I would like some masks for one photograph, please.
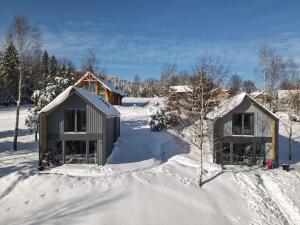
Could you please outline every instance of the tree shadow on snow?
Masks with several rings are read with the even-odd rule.
[[[151,132],[146,120],[134,120],[130,121],[121,121],[121,134],[115,147],[107,163],[110,164],[115,164],[130,163],[139,162],[151,159],[157,160],[163,163],[167,161],[172,157],[179,154],[185,154],[190,152],[190,144],[182,140],[176,136],[167,131],[157,132]]]
[[[20,224],[39,224],[55,222],[58,223],[63,220],[67,220],[69,224],[85,224],[87,221],[87,215],[92,213],[97,209],[99,215],[103,214],[113,206],[111,205],[116,205],[121,199],[125,198],[125,193],[118,193],[111,196],[107,196],[104,191],[103,195],[92,196],[81,196],[80,194],[73,198],[71,197],[67,198],[64,202],[59,202],[59,208],[57,201],[52,201],[53,203],[44,204],[39,209],[35,210],[31,214],[20,220]]]
[[[0,131],[0,138],[2,138],[13,137],[14,135],[14,130],[3,130],[5,131]],[[30,135],[33,133],[30,133],[28,129],[19,129],[18,136],[23,136]]]
[[[292,158],[291,160],[287,159],[289,158],[289,151],[288,147],[289,145],[289,141],[288,137],[280,135],[279,136],[279,163],[281,164],[285,163],[290,164],[295,164],[299,162],[300,162],[300,142],[293,140],[291,142],[291,146]]]
[[[33,149],[37,149],[38,142],[33,142],[35,141],[29,142],[22,142],[18,141],[17,148],[18,150],[16,151],[24,150]],[[13,141],[3,141],[5,142],[0,142],[0,152],[8,151],[13,149]]]

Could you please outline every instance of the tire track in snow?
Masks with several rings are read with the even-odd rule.
[[[263,180],[265,180],[265,187],[269,193],[272,193],[272,197],[277,203],[278,201],[278,206],[280,207],[281,211],[285,216],[285,217],[289,222],[289,224],[293,224],[297,225],[300,224],[300,214],[299,210],[295,205],[293,201],[286,195],[284,194],[278,184],[272,180],[272,178],[268,176],[263,176]]]
[[[233,172],[233,175],[237,182],[241,187],[241,191],[243,191],[245,197],[248,205],[255,213],[253,218],[253,222],[250,224],[257,225],[257,224],[266,225],[280,224],[284,225],[291,224],[298,225],[286,219],[284,211],[283,213],[281,208],[278,204],[272,197],[265,187],[263,181],[260,176],[256,176],[255,178],[256,184],[250,179],[250,175],[246,175],[242,173],[237,173]]]

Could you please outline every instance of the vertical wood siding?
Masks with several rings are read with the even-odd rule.
[[[114,142],[116,141],[120,134],[120,117],[108,117],[76,95],[74,95],[69,97],[66,101],[59,106],[48,115],[48,121],[47,134],[47,138],[51,144],[55,140],[84,140],[88,141],[90,140],[97,141],[97,152],[98,162],[103,165],[106,163],[106,159],[111,153],[114,146]],[[73,109],[86,109],[87,121],[87,130],[85,134],[80,133],[76,134],[77,133],[65,134],[64,131],[64,109]],[[46,126],[41,125],[42,128]]]
[[[238,113],[254,113],[254,136],[257,137],[272,137],[272,121],[273,119],[271,118],[253,104],[252,104],[250,100],[247,99],[246,98],[242,104],[234,109],[229,113],[222,118],[218,119],[215,124],[216,128],[217,136],[231,136],[232,134],[232,120],[233,114]]]

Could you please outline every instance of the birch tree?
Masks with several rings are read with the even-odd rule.
[[[281,77],[283,77],[285,72],[284,67],[285,69],[285,64],[283,59],[282,56],[277,53],[276,50],[267,45],[265,45],[261,47],[259,54],[259,60],[262,67],[261,76],[262,74],[263,82],[263,86],[264,92],[270,95],[270,96],[274,96],[274,92],[278,86]],[[272,99],[270,103],[270,108],[272,108],[274,103]],[[266,105],[266,98],[264,98],[264,105]]]
[[[18,52],[19,56],[18,75],[18,92],[16,110],[16,117],[14,137],[13,146],[13,150],[17,151],[17,144],[19,125],[19,115],[22,97],[23,91],[23,79],[24,73],[29,71],[31,66],[30,65],[31,59],[36,53],[40,49],[41,39],[40,33],[39,29],[35,26],[31,25],[26,17],[22,16],[16,16],[13,21],[9,29],[7,34],[7,38],[8,42],[12,42],[16,48]]]
[[[228,67],[223,64],[220,59],[212,56],[202,56],[198,61],[190,77],[188,85],[191,90],[184,95],[182,99],[178,100],[178,106],[181,113],[185,114],[191,123],[190,130],[190,141],[196,146],[199,157],[199,173],[197,181],[199,186],[201,187],[203,183],[203,162],[204,158],[202,157],[208,152],[205,152],[205,143],[207,143],[207,138],[209,134],[206,120],[206,116],[216,105],[216,101],[211,101],[213,94],[213,89],[219,86],[223,79],[227,76],[228,72]]]

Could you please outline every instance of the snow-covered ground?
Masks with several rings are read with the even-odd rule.
[[[193,146],[185,140],[179,138],[171,132],[150,132],[146,122],[153,111],[153,105],[157,102],[163,103],[161,98],[148,99],[124,98],[125,104],[117,107],[122,116],[121,135],[106,166],[80,165],[66,165],[39,172],[36,167],[38,156],[38,144],[34,142],[34,136],[27,131],[24,125],[27,109],[23,108],[21,112],[21,130],[19,140],[19,151],[15,152],[11,151],[12,146],[15,108],[0,108],[0,224],[130,224],[181,224],[300,224],[300,160],[299,147],[300,137],[295,135],[293,154],[292,169],[289,173],[279,169],[266,171],[260,168],[238,167],[231,167],[224,169],[209,162],[205,163],[205,175],[203,188],[198,188],[197,183],[198,158]],[[282,160],[286,161],[287,140],[286,135],[281,125],[280,130],[280,147]],[[295,126],[296,132],[300,132],[300,123]]]

